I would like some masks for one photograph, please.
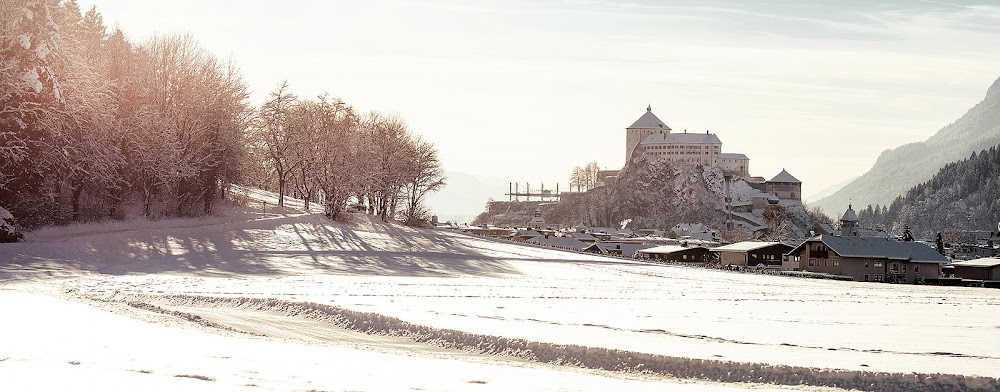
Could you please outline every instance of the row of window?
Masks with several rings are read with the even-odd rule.
[[[831,259],[819,259],[809,258],[808,263],[809,266],[822,266],[826,267],[831,265]],[[907,273],[907,264],[893,263],[890,266],[890,271],[894,273]],[[883,264],[881,260],[865,260],[865,268],[882,268]],[[840,259],[832,259],[832,266],[837,268],[840,264]],[[919,272],[919,265],[913,265],[913,272]],[[881,275],[876,275],[880,279]]]
[[[808,260],[809,266],[830,266],[831,259],[815,259],[811,258]],[[840,266],[840,259],[832,259],[832,266],[836,267]]]
[[[712,149],[712,146],[716,150],[720,150],[721,146],[717,145],[713,146],[706,145],[705,146],[695,145],[694,146],[688,145],[654,145],[652,146],[647,146],[647,149],[695,149],[699,150],[703,149],[707,150]]]
[[[653,152],[653,154],[658,155],[702,155],[701,152],[697,152],[691,151],[692,152],[684,151],[668,151],[664,152]],[[709,151],[705,151],[703,155],[709,155]]]

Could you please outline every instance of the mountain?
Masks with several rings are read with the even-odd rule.
[[[488,199],[498,197],[507,191],[503,187],[506,181],[494,177],[476,176],[467,173],[454,171],[445,172],[446,185],[443,189],[427,196],[426,201],[427,206],[433,214],[438,216],[440,221],[470,222],[478,214],[482,212]]]
[[[972,108],[963,116],[940,130],[926,141],[908,144],[882,152],[873,167],[866,173],[837,192],[809,205],[821,207],[826,213],[835,213],[843,210],[852,201],[855,206],[874,205],[886,205],[916,185],[928,180],[945,165],[968,157],[973,153],[1000,144],[1000,78],[988,90],[984,100]]]
[[[822,199],[831,195],[840,190],[853,181],[859,178],[861,176],[855,176],[847,180],[830,186],[818,192],[811,195],[807,196],[802,199],[804,203],[811,203]]]
[[[920,238],[934,238],[936,232],[960,230],[994,230],[1000,217],[1000,200],[996,199],[1000,191],[1000,148],[992,147],[990,149],[974,153],[968,159],[947,164],[928,181],[914,187],[887,206],[863,207],[856,204],[860,225],[870,227],[883,226],[893,233],[901,233],[905,225],[910,226],[914,235]]]

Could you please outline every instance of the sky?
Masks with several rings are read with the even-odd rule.
[[[329,91],[363,112],[372,110],[403,115],[412,130],[436,144],[446,170],[500,179],[495,198],[502,198],[509,182],[567,186],[572,167],[596,161],[602,168],[621,168],[625,154],[625,129],[651,105],[654,113],[676,131],[713,131],[723,142],[723,151],[749,155],[751,175],[771,178],[784,168],[802,181],[805,196],[868,171],[882,150],[925,139],[978,103],[1000,73],[1000,1],[866,1],[652,1],[648,0],[484,1],[188,1],[77,0],[85,11],[95,4],[109,26],[120,26],[133,41],[142,42],[154,34],[190,33],[206,50],[238,62],[258,104],[284,80],[302,97]]]

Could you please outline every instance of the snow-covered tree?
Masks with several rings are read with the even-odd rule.
[[[279,197],[278,202],[279,206],[283,206],[287,183],[291,174],[301,162],[295,152],[295,145],[299,143],[298,139],[301,135],[296,134],[293,118],[297,97],[288,91],[288,85],[285,81],[281,86],[270,94],[271,98],[260,107],[257,120],[255,137],[265,150],[269,165],[276,175]]]

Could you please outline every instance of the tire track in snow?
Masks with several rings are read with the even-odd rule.
[[[259,298],[232,298],[114,293],[109,295],[88,297],[97,301],[127,303],[131,306],[183,309],[209,315],[207,322],[221,325],[237,323],[249,324],[252,331],[260,333],[295,330],[287,326],[276,326],[267,321],[267,314],[306,320],[369,335],[409,340],[415,343],[481,355],[516,358],[550,364],[619,372],[652,374],[685,379],[696,379],[730,383],[766,383],[795,386],[806,385],[860,390],[893,392],[900,391],[1000,391],[1000,380],[987,377],[941,374],[870,372],[684,358],[594,347],[538,342],[422,326],[384,315],[349,310],[330,305]],[[193,321],[204,320],[206,316],[180,316]],[[245,313],[239,317],[225,316],[235,310]],[[182,314],[192,314],[176,310],[170,310]]]

